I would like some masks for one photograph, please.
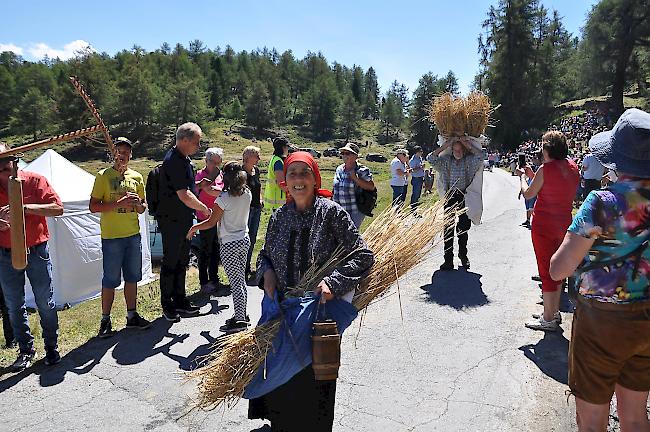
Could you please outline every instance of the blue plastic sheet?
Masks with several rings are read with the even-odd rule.
[[[325,317],[336,321],[340,335],[350,325],[357,315],[357,309],[351,304],[341,299],[333,299],[324,304],[319,304],[320,297],[307,297],[286,299],[279,305],[276,294],[273,300],[264,295],[262,303],[262,316],[257,324],[259,325],[283,316],[282,322],[272,348],[267,355],[266,361],[262,365],[254,378],[245,391],[243,397],[249,399],[260,397],[268,393],[287,382],[296,374],[312,363],[312,326],[318,314],[319,318]]]

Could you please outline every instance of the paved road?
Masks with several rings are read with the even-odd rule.
[[[396,294],[374,305],[366,313],[362,328],[355,324],[344,335],[341,374],[338,385],[335,431],[566,431],[575,429],[573,401],[567,402],[565,392],[569,324],[563,324],[565,334],[546,335],[523,328],[523,322],[539,309],[539,291],[529,278],[536,270],[528,230],[519,226],[524,217],[523,202],[517,200],[517,181],[501,170],[485,174],[485,223],[470,230],[471,271],[435,272],[442,260],[440,247],[434,250],[401,281],[401,309]],[[205,306],[206,315],[171,325],[159,319],[148,332],[122,332],[110,340],[93,340],[65,356],[61,365],[0,378],[0,430],[35,430],[39,428],[74,431],[129,430],[178,431],[182,430],[269,431],[262,421],[247,421],[245,400],[230,411],[195,412],[178,419],[187,412],[195,387],[184,381],[180,372],[189,368],[196,357],[205,353],[223,321],[233,313],[228,299],[222,298]],[[260,291],[251,288],[249,302],[252,318],[259,316]],[[564,314],[565,322],[570,322],[570,314]]]

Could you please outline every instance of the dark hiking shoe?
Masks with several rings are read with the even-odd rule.
[[[30,367],[35,356],[37,351],[33,350],[29,352],[20,352],[17,358],[14,363],[10,367],[10,371],[15,372],[20,372]]]
[[[180,317],[176,310],[172,309],[163,309],[162,315],[167,321],[172,322],[178,322],[180,321]]]
[[[200,308],[190,303],[189,301],[185,300],[185,301],[181,303],[181,305],[176,307],[176,312],[181,313],[188,315],[198,315],[200,311]]]
[[[116,333],[112,328],[112,324],[110,319],[106,319],[108,320],[103,320],[100,322],[100,326],[98,334],[99,339],[100,338],[107,338],[112,336]]]
[[[220,327],[220,331],[229,334],[234,333],[248,329],[249,324],[248,322],[235,320],[233,316],[233,318],[226,320],[226,324]]]
[[[231,293],[231,289],[230,285],[219,283],[218,287],[217,288],[213,294],[218,297],[222,297],[229,296]]]
[[[45,365],[50,366],[57,364],[61,362],[61,357],[57,349],[58,348],[46,348],[45,360],[44,361]]]
[[[465,269],[469,269],[470,267],[470,261],[467,256],[460,256],[459,258],[461,262],[461,266],[465,268]]]
[[[136,312],[132,318],[130,319],[127,318],[126,328],[137,328],[142,330],[150,328],[152,326],[152,322],[149,321],[143,318]]]
[[[449,271],[454,269],[454,266],[453,261],[449,260],[445,260],[443,264],[440,266],[440,270],[443,271]]]

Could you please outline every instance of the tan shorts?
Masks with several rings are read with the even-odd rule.
[[[617,384],[634,391],[650,391],[650,302],[620,305],[604,303],[580,297],[573,319],[568,365],[569,369],[569,386],[573,395],[592,404],[605,404],[610,402]]]

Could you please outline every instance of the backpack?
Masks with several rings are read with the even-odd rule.
[[[372,212],[377,205],[377,197],[378,195],[376,187],[371,191],[363,189],[355,184],[355,198],[358,210],[363,214],[371,217],[373,216]],[[366,167],[360,166],[357,169],[357,175],[359,169]]]
[[[157,213],[159,208],[160,202],[160,194],[161,164],[159,164],[150,171],[147,177],[146,188],[145,189],[146,198],[149,214],[157,218]]]

